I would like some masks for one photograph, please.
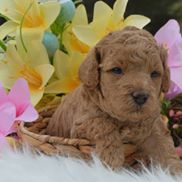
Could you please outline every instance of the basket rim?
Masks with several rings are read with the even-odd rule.
[[[27,135],[35,139],[45,143],[56,144],[68,145],[77,146],[94,146],[89,140],[85,139],[71,138],[67,138],[55,136],[46,135],[42,134],[39,134],[29,131],[25,125],[26,125],[26,122],[21,122],[18,124],[20,139],[21,137],[21,135]],[[35,122],[36,124],[36,121]]]

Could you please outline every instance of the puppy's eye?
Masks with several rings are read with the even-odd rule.
[[[160,76],[161,74],[159,72],[155,71],[154,70],[151,74],[151,78],[156,78]]]
[[[113,68],[111,70],[112,73],[117,74],[123,74],[123,70],[121,68],[117,67]]]

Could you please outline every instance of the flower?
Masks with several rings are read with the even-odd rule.
[[[73,32],[74,27],[78,26],[79,25],[88,25],[88,19],[85,7],[84,5],[79,5],[76,10],[72,22],[68,26],[63,33],[62,39],[62,43],[66,48],[69,54],[73,49],[73,51],[77,51],[84,54],[87,53],[88,53],[89,49],[90,49],[88,45],[85,44],[78,39]]]
[[[42,42],[44,45],[47,51],[49,58],[52,58],[54,55],[56,51],[59,47],[59,42],[57,38],[53,33],[49,32],[45,32],[43,38]]]
[[[5,137],[15,131],[14,124],[18,121],[22,121],[31,122],[37,119],[38,118],[38,114],[30,102],[30,96],[29,89],[27,83],[24,79],[18,79],[13,86],[8,95],[1,85],[0,86],[0,114],[1,118],[0,125],[0,148],[2,148],[2,146],[7,146],[8,148],[8,144]]]
[[[60,3],[62,8],[61,7],[61,11],[58,17],[59,19],[62,23],[63,24],[67,22],[71,21],[75,13],[75,5],[73,1],[71,0],[59,0]]]
[[[124,28],[126,26],[135,26],[139,28],[143,28],[144,26],[150,22],[150,19],[144,16],[138,15],[132,15],[124,19],[124,12],[125,12],[128,1],[129,0],[117,0],[114,5],[113,9],[111,9],[108,5],[101,1],[96,2],[94,9],[94,15],[93,20],[90,24],[86,25],[78,25],[73,28],[73,31],[77,38],[84,43],[90,47],[92,47],[101,39],[110,32],[116,30]]]
[[[182,38],[180,32],[180,27],[177,21],[172,19],[171,19],[155,34],[155,38],[159,44],[163,45],[168,51],[168,56],[167,63],[169,67],[170,70],[171,82],[170,88],[167,94],[166,95],[167,98],[171,99],[180,93],[182,93],[182,82],[181,78],[182,68]]]
[[[49,2],[41,4],[38,4],[37,0],[1,0],[0,3],[0,14],[6,16],[9,20],[3,24],[0,28],[0,37],[1,41],[6,35],[8,35],[13,32],[16,32],[17,28],[21,27],[21,23],[22,25],[22,29],[30,33],[42,33],[47,29],[50,27],[50,26],[54,21],[58,15],[60,11],[60,4],[57,2]]]
[[[182,148],[180,147],[176,147],[175,150],[177,155],[180,157],[182,156]]]
[[[28,83],[31,95],[31,101],[33,105],[36,105],[43,95],[45,87],[48,81],[52,75],[54,71],[54,66],[50,65],[48,56],[45,48],[41,42],[35,40],[29,41],[29,44],[26,44],[27,50],[27,52],[24,50],[18,40],[17,41],[17,50],[14,45],[9,45],[6,52],[4,60],[0,62],[0,80],[3,84],[5,88],[11,88],[14,82],[19,78],[24,78]]]
[[[85,57],[87,52],[89,51],[89,47],[76,38],[72,30],[77,25],[86,25],[88,24],[88,20],[86,11],[85,6],[82,5],[78,6],[75,12],[75,16],[73,18],[72,22],[66,25],[66,28],[62,36],[62,43],[65,47],[68,54],[65,53],[59,50],[56,51],[54,58],[53,64],[55,68],[55,79],[51,80],[51,81],[46,88],[45,92],[48,93],[68,93],[77,87],[80,83],[79,79],[78,78],[78,72],[80,64],[81,64]]]
[[[57,78],[58,79],[48,85],[46,88],[45,92],[48,93],[68,93],[77,87],[80,83],[79,79],[78,78],[78,72],[80,65],[82,62],[85,56],[85,55],[75,51],[76,52],[72,52],[71,55],[66,54],[63,52],[59,50],[57,50],[54,59],[55,75]]]

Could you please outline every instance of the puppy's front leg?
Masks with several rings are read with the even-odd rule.
[[[72,131],[72,137],[85,138],[89,140],[95,144],[95,153],[99,156],[101,160],[112,168],[112,169],[117,170],[122,168],[124,160],[124,154],[122,144],[122,140],[121,135],[120,135],[116,125],[113,124],[109,119],[99,118],[95,118],[87,121],[81,122],[76,122],[74,127]]]
[[[151,136],[147,138],[143,144],[143,148],[145,153],[151,158],[154,163],[158,163],[159,164],[163,167],[165,168],[169,168],[170,172],[173,174],[181,174],[182,176],[182,163],[177,155],[176,156],[174,144],[171,135],[170,137],[170,133],[161,121],[158,121],[154,126],[152,130]]]

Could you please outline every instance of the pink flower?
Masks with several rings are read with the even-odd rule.
[[[23,79],[18,79],[8,94],[6,92],[0,84],[0,148],[7,147],[8,147],[8,143],[7,143],[5,138],[7,135],[16,131],[16,129],[14,126],[15,122],[20,121],[30,122],[35,120],[38,118],[38,114],[30,102],[30,95],[28,86],[27,82]]]
[[[180,147],[176,147],[175,150],[176,150],[176,154],[181,157],[182,157],[182,148]]]
[[[171,78],[171,85],[169,90],[167,94],[166,95],[167,98],[171,99],[182,92],[182,80],[181,76],[182,70],[182,37],[180,33],[180,27],[177,21],[172,19],[171,19],[156,33],[155,38],[159,44],[163,45],[168,51],[168,57],[167,62],[170,70]]]

